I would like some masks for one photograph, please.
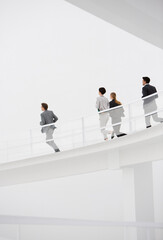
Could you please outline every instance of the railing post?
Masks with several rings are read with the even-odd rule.
[[[151,240],[150,229],[151,228],[146,228],[146,234],[147,238],[145,239],[150,240]]]
[[[8,156],[9,152],[8,154],[9,149],[8,145],[8,141],[6,141],[6,155],[5,153],[6,157],[6,161],[8,161]]]
[[[74,139],[74,130],[72,128],[71,132],[72,136],[71,140],[72,138],[72,148],[74,149],[75,148]]]
[[[123,240],[127,240],[127,228],[128,227],[124,226],[124,236]]]
[[[20,225],[17,225],[17,240],[20,240]]]
[[[29,132],[30,136],[30,153],[32,156],[33,152],[33,141],[32,134],[32,130],[31,128]]]
[[[131,106],[129,103],[128,107],[129,119],[129,133],[132,133],[132,115]]]
[[[82,124],[82,141],[84,147],[85,144],[85,130],[84,117],[81,118]]]

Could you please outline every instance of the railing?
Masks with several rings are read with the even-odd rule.
[[[41,231],[42,226],[44,226],[44,233],[46,237],[49,231],[49,226],[60,226],[64,227],[69,226],[74,227],[78,226],[79,227],[92,227],[92,231],[95,231],[94,226],[98,232],[97,228],[104,227],[108,229],[112,229],[111,233],[107,232],[109,239],[114,239],[114,234],[116,234],[116,239],[122,240],[135,239],[137,235],[137,231],[141,231],[145,234],[143,240],[150,240],[157,239],[157,238],[153,236],[158,236],[159,239],[163,239],[163,223],[147,222],[129,222],[119,221],[115,222],[111,221],[93,220],[74,219],[58,218],[37,217],[17,216],[6,216],[0,215],[0,230],[3,226],[3,235],[1,230],[0,233],[0,237],[4,237],[9,235],[11,230],[13,236],[13,227],[10,226],[15,226],[15,235],[17,240],[21,240],[26,233],[25,230],[23,234],[23,229],[28,229],[29,233],[31,227],[37,226],[37,232],[39,225]],[[117,231],[119,231],[119,237],[117,237]],[[45,226],[48,226],[47,233]],[[62,236],[62,229],[60,233]]]
[[[145,116],[147,120],[150,115],[154,116],[158,113],[159,115],[163,117],[163,91],[160,92],[138,100],[134,101],[127,104],[106,110],[93,115],[76,119],[62,124],[61,126],[59,122],[56,124],[57,128],[54,132],[54,139],[55,143],[59,146],[60,150],[63,151],[85,146],[103,141],[102,135],[100,131],[103,130],[103,126],[100,130],[99,123],[99,118],[98,114],[107,114],[107,113],[111,116],[109,120],[113,120],[113,123],[109,122],[106,129],[111,130],[114,128],[115,131],[117,131],[116,127],[121,126],[120,132],[123,132],[127,134],[131,134],[145,129]],[[43,128],[54,124],[50,124],[36,128],[29,131],[28,137],[17,139],[14,136],[13,140],[8,141],[0,143],[0,162],[4,162],[23,159],[24,158],[28,158],[34,156],[38,156],[54,152],[46,143],[45,138],[45,134],[41,134],[41,128]],[[151,100],[158,96],[156,95],[158,94],[160,98],[156,98],[157,109],[156,109],[154,105],[150,105],[149,100]],[[121,118],[117,118],[123,106],[125,116]],[[147,108],[146,113],[144,113],[143,104],[145,101],[147,104]],[[153,122],[152,122],[152,125],[158,124]],[[47,142],[52,140],[50,138]],[[116,120],[120,119],[120,121]]]

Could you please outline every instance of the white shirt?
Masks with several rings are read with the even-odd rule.
[[[108,109],[109,107],[109,101],[105,96],[101,96],[97,98],[96,103],[96,108],[99,110],[97,111],[102,111]]]

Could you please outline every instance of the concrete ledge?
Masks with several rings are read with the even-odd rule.
[[[24,183],[36,181],[41,181],[51,179],[83,174],[104,170],[110,169],[118,169],[131,166],[137,164],[159,160],[163,159],[163,149],[162,145],[163,139],[163,123],[149,129],[146,129],[140,132],[120,138],[114,139],[107,142],[103,142],[96,144],[76,149],[63,152],[56,154],[52,154],[44,156],[36,157],[18,161],[0,164],[0,186],[4,186]]]

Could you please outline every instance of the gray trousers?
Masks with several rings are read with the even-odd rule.
[[[108,122],[109,118],[109,117],[108,113],[102,113],[100,114],[99,115],[100,126],[101,132],[103,134],[104,138],[104,140],[108,138],[108,134],[110,134],[110,131],[106,130],[106,126]]]
[[[146,126],[150,126],[151,124],[151,120],[150,122],[151,118],[152,117],[155,122],[163,122],[163,118],[158,117],[158,113],[156,113],[145,117],[145,120]]]
[[[54,149],[54,151],[58,150],[58,146],[55,144],[54,140],[52,140],[51,139],[53,139],[53,135],[54,131],[53,129],[49,128],[46,132],[46,140],[47,142],[46,143]],[[50,140],[51,140],[52,141],[48,141]]]
[[[151,125],[151,116],[155,122],[163,122],[163,118],[158,117],[157,108],[157,106],[155,100],[152,101],[148,103],[146,103],[143,105],[144,109],[144,113],[146,114],[150,114],[152,112],[156,112],[156,113],[146,116],[145,117],[145,122],[147,127]]]
[[[113,125],[119,123],[118,125],[114,126],[113,127],[114,132],[113,130],[112,135],[113,137],[115,132],[116,136],[121,134],[120,130],[121,126],[121,120],[122,122],[121,117],[112,117],[112,123]]]

